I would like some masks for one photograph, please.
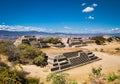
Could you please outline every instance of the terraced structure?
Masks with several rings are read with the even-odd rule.
[[[90,63],[96,61],[100,60],[102,58],[97,58],[99,57],[95,56],[96,55],[91,52],[92,51],[85,50],[81,50],[79,51],[69,52],[61,54],[60,54],[53,56],[49,56],[48,59],[49,66],[51,67],[51,71],[55,71],[56,72],[65,70],[76,67],[82,65]]]

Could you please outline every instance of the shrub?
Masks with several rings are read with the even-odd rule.
[[[120,48],[115,48],[115,50],[120,50]]]
[[[45,58],[41,56],[36,57],[33,61],[33,65],[34,64],[38,66],[44,66],[48,63],[45,62]]]
[[[0,67],[0,83],[3,84],[22,84],[21,80],[22,80],[18,75],[16,70],[12,70],[12,71],[8,69],[5,67]]]
[[[37,78],[27,78],[27,84],[39,84],[39,79]]]
[[[63,73],[50,73],[47,77],[47,81],[52,81],[52,84],[79,84],[75,81],[69,81],[67,78],[69,74]]]
[[[109,73],[109,74],[106,79],[107,79],[108,82],[113,82],[116,78],[117,80],[117,77],[115,73],[113,72],[114,73]]]
[[[101,45],[102,44],[100,40],[95,40],[95,42],[97,45]]]
[[[102,45],[101,44],[105,43],[105,38],[102,36],[98,36],[91,38],[96,41],[94,42],[98,45]]]
[[[102,68],[100,67],[96,68],[92,68],[92,74],[96,77],[100,76],[101,74]]]
[[[60,42],[59,38],[55,37],[57,38],[50,37],[48,37],[44,39],[44,42],[48,43],[52,43],[55,44],[60,43]]]
[[[108,42],[112,42],[113,41],[112,37],[108,37],[110,38],[106,39]]]
[[[58,73],[52,73],[47,76],[47,81],[52,81],[52,84],[66,84],[67,82],[66,78],[68,75],[69,74],[61,73],[56,74]]]
[[[100,49],[100,52],[104,52],[104,49]]]
[[[6,63],[2,62],[0,62],[0,66],[3,67],[9,68],[9,67]]]
[[[39,66],[43,65],[42,66],[46,64],[44,64],[46,61],[46,57],[45,59],[46,55],[46,54],[41,51],[37,48],[35,47],[23,44],[21,44],[16,48],[18,48],[20,52],[20,56],[19,63],[25,64],[29,63],[30,64],[34,64]]]
[[[16,70],[10,70],[9,68],[3,67],[0,66],[0,84],[39,84],[39,79],[37,78],[25,78],[25,73],[21,72],[19,72],[15,69]]]
[[[68,84],[79,84],[75,81],[69,81]]]

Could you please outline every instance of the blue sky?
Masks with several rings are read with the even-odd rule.
[[[35,31],[54,32],[75,33],[115,33],[120,33],[120,0],[0,0],[0,30],[19,31]]]

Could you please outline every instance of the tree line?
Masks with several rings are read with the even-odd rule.
[[[0,46],[1,50],[0,48],[0,54],[4,54],[8,56],[8,60],[11,62],[15,62],[23,64],[34,64],[38,66],[43,66],[47,65],[47,58],[46,54],[41,51],[40,49],[32,46],[30,46],[26,44],[21,44],[17,46],[13,45],[13,42],[9,41],[2,41],[1,43],[0,41]]]

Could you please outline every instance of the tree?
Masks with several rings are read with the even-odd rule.
[[[40,66],[46,65],[45,56],[47,55],[40,50],[38,50],[40,49],[32,46],[31,46],[23,44],[21,45],[18,46],[18,47],[20,51],[20,61],[19,59],[20,63],[24,64],[29,63],[33,64],[32,63],[37,65]]]
[[[60,41],[58,37],[52,38],[54,37],[48,37],[44,39],[44,42],[48,43],[52,43],[55,44],[60,43]]]
[[[113,41],[112,37],[108,37],[110,38],[106,39],[108,42],[112,42]]]
[[[22,84],[21,81],[20,77],[17,75],[17,71],[15,70],[11,71],[8,69],[4,67],[0,67],[0,83],[3,84]]]
[[[95,42],[97,45],[101,45],[101,41],[99,40],[95,40]]]
[[[0,42],[0,46],[1,50],[0,48],[0,53],[4,54],[8,54],[13,50],[14,46],[12,42],[10,41],[2,41]]]
[[[52,81],[52,84],[79,84],[75,81],[69,81],[67,78],[69,74],[65,73],[50,73],[47,77],[47,81]]]
[[[44,42],[49,43],[51,43],[51,40],[54,38],[50,37],[46,37],[48,38],[44,38]]]
[[[109,73],[109,74],[106,79],[107,79],[108,82],[112,82],[117,79],[117,75],[113,72],[114,73]]]
[[[15,48],[17,47],[13,45],[13,42],[9,41],[2,41],[1,43],[0,41],[0,46],[1,50],[0,48],[0,53],[4,54],[8,56],[8,60],[11,61],[17,61],[15,60],[19,59],[19,52],[17,48]]]
[[[103,80],[101,72],[102,71],[102,67],[101,66],[97,68],[94,68],[93,66],[92,70],[92,74],[89,75],[91,83],[92,84],[92,83],[97,84],[104,84],[104,80],[103,82],[102,78]]]
[[[52,81],[52,84],[66,84],[67,83],[67,79],[65,78],[69,75],[65,73],[58,73],[60,74],[52,73],[47,76],[47,81]]]
[[[102,68],[100,67],[96,68],[92,68],[92,72],[95,77],[97,77],[101,75]]]
[[[105,38],[102,36],[98,36],[91,38],[96,41],[94,42],[98,45],[102,45],[101,44],[105,43]]]
[[[33,63],[39,66],[43,66],[45,61],[43,60],[45,60],[44,57],[40,56],[36,57],[33,61]]]
[[[59,38],[55,37],[57,38],[53,38],[51,41],[51,43],[55,44],[60,43]]]

